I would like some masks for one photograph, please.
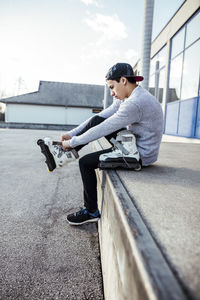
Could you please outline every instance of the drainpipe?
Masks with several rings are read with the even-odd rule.
[[[148,89],[149,87],[149,77],[150,61],[151,49],[152,29],[153,20],[154,4],[154,0],[145,0],[144,3],[144,12],[143,27],[143,31],[142,50],[142,55],[141,60],[142,66],[141,71],[141,75],[144,76],[144,79],[141,85],[142,85],[143,88]]]

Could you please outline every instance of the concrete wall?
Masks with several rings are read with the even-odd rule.
[[[140,263],[140,255],[135,245],[134,239],[122,207],[118,201],[118,197],[116,196],[111,182],[104,172],[98,172],[98,191],[99,207],[101,210],[102,217],[99,223],[99,231],[101,254],[102,271],[103,275],[104,291],[105,300],[130,300],[132,299],[137,300],[156,299],[153,291],[149,283],[149,279],[144,267]],[[103,191],[101,188],[103,183]]]
[[[81,108],[77,107],[77,108],[57,106],[47,106],[37,105],[15,104],[6,104],[6,122],[34,123],[39,124],[61,124],[74,125],[78,125],[85,120],[93,115],[92,109],[88,108]]]
[[[180,285],[162,254],[159,248],[148,229],[129,194],[123,184],[117,172],[113,170],[104,171],[97,169],[97,175],[98,205],[101,212],[101,218],[98,224],[100,246],[104,291],[105,300],[170,300],[183,300],[187,299]],[[96,151],[110,146],[105,144],[105,138],[93,143]]]
[[[104,292],[105,300],[136,300],[157,299],[151,286],[150,279],[144,266],[141,262],[141,257],[136,245],[134,236],[136,232],[132,231],[127,216],[127,212],[131,213],[132,205],[129,199],[119,199],[120,188],[113,185],[109,172],[99,171],[97,171],[98,187],[98,203],[101,214],[101,218],[99,222],[99,237],[100,243],[102,268],[104,287]],[[96,142],[94,146],[96,150],[100,150],[101,146]],[[124,208],[121,202],[124,200]],[[106,142],[103,139],[104,147]]]

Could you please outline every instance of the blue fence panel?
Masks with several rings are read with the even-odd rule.
[[[178,118],[179,108],[179,102],[181,101],[174,101],[176,102],[169,103],[167,104],[166,111],[165,131],[165,134],[169,134],[176,135],[177,133]]]
[[[189,99],[182,101],[180,101],[179,123],[178,126],[178,134],[179,136],[190,137],[194,137],[195,133],[196,121],[197,107],[197,103],[198,97],[194,97],[196,98]]]

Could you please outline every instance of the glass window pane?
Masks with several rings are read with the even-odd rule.
[[[172,46],[171,55],[171,59],[177,55],[179,53],[183,51],[184,47],[184,39],[185,31],[185,27],[179,31],[174,37],[172,40]]]
[[[156,73],[155,72],[155,66],[157,55],[155,56],[151,59],[150,66],[150,74]]]
[[[158,97],[157,97],[159,102],[162,103],[163,99],[163,92],[165,84],[165,68],[161,69],[163,70],[160,70],[159,76],[159,80],[158,93]]]
[[[188,46],[200,37],[200,11],[196,16],[192,18],[192,20],[188,22],[186,30],[186,47]]]
[[[166,61],[166,46],[165,46],[151,59],[150,70],[150,74],[151,74],[155,73],[156,63],[158,60],[159,64],[159,69],[163,67],[165,65]]]
[[[181,54],[171,61],[170,70],[169,88],[168,95],[168,102],[170,102],[175,101],[180,99],[180,89],[181,81],[182,67],[183,57],[183,53]]]
[[[162,49],[158,54],[158,59],[156,60],[159,60],[159,68],[163,68],[161,67],[165,66],[166,60],[166,46],[162,48]]]
[[[149,81],[149,92],[153,95],[155,95],[155,74],[154,74],[150,76]]]
[[[200,40],[194,44],[185,51],[184,63],[183,68],[183,77],[182,84],[181,99],[186,99],[198,96],[199,75],[200,63],[200,55],[199,57],[200,49]]]

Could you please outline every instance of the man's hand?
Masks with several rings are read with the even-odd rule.
[[[62,149],[65,150],[70,149],[71,148],[68,142],[69,141],[64,140],[63,142],[62,140]]]
[[[63,150],[69,149],[70,147],[67,141],[71,139],[70,135],[67,133],[65,135],[64,133],[61,137],[62,147]]]
[[[61,137],[61,141],[71,140],[69,139],[71,139],[70,135],[66,133],[67,134],[62,135]]]

